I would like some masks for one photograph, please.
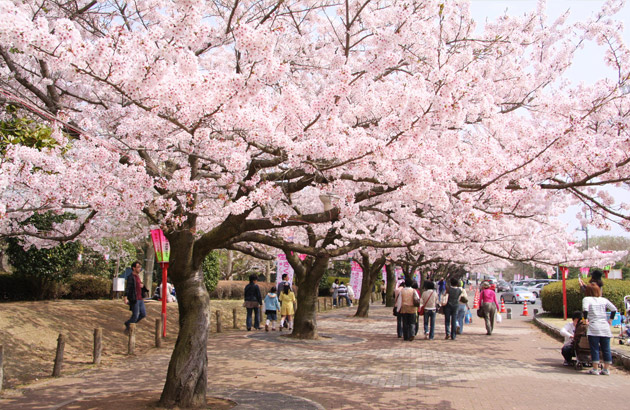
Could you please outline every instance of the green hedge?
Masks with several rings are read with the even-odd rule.
[[[76,299],[97,299],[108,298],[113,284],[111,279],[90,275],[74,275],[68,282],[69,293],[65,298]]]
[[[244,288],[250,281],[233,281],[219,280],[214,290],[208,293],[211,299],[244,299]],[[263,299],[272,287],[276,286],[275,282],[259,282],[257,284],[260,289]],[[297,293],[297,285],[293,284],[292,290]]]
[[[542,290],[541,295],[542,306],[543,310],[557,316],[563,316],[562,282],[558,281],[545,286]],[[624,312],[623,300],[624,296],[630,295],[630,281],[626,280],[609,280],[603,279],[604,284],[603,291],[603,296],[611,301],[617,308],[620,312]],[[577,310],[582,311],[582,300],[584,296],[580,289],[578,279],[571,279],[566,281],[568,314]]]

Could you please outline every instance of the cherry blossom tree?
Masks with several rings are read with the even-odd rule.
[[[231,1],[105,0],[37,1],[6,0],[0,3],[0,71],[1,97],[49,125],[59,145],[39,150],[17,145],[8,147],[0,162],[0,234],[21,236],[37,246],[111,234],[112,230],[138,226],[142,217],[163,229],[172,246],[170,274],[178,291],[180,329],[161,399],[162,405],[203,406],[207,388],[207,337],[209,300],[200,268],[205,256],[215,248],[235,249],[255,255],[258,249],[244,240],[265,242],[258,234],[287,227],[333,223],[350,242],[367,233],[389,239],[390,230],[399,229],[398,243],[418,241],[437,220],[462,237],[497,237],[484,230],[483,220],[556,216],[566,204],[577,201],[593,209],[593,222],[603,226],[612,218],[630,221],[625,203],[619,206],[599,187],[628,182],[628,97],[620,89],[628,80],[628,51],[617,33],[620,27],[610,17],[621,5],[611,1],[590,21],[569,25],[563,18],[548,22],[542,8],[520,18],[502,17],[477,34],[466,1],[411,1],[245,0]],[[564,84],[561,77],[581,42],[595,40],[607,48],[607,63],[617,68],[618,78],[587,87]],[[74,212],[79,216],[45,233],[19,223],[38,211]],[[486,255],[515,257],[503,246],[470,240],[467,246]],[[333,192],[330,210],[321,210],[319,195]],[[381,225],[354,217],[361,213],[381,216]],[[430,212],[417,222],[409,211]],[[394,217],[405,229],[386,221]]]

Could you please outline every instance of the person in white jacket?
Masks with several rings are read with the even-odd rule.
[[[350,300],[350,302],[349,306],[352,307],[355,296],[353,289],[350,285],[349,283],[347,286],[347,293]]]

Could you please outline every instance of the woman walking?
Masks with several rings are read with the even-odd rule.
[[[287,320],[289,332],[293,330],[293,322],[292,318],[295,312],[294,304],[296,303],[296,298],[294,293],[289,286],[285,286],[281,294],[279,299],[281,303],[281,320],[279,329],[282,331],[285,320],[286,322]]]
[[[585,292],[585,296],[582,303],[582,308],[584,312],[584,318],[588,320],[588,328],[587,332],[593,367],[588,373],[595,375],[610,375],[609,369],[612,362],[612,356],[610,346],[610,341],[613,336],[610,327],[610,325],[615,316],[617,309],[609,300],[603,297],[601,288],[595,283],[591,283],[586,286]],[[599,371],[600,353],[600,348],[603,356],[603,369]],[[607,309],[611,311],[609,319],[607,317]]]
[[[491,335],[493,330],[497,310],[500,309],[496,296],[496,293],[490,288],[490,284],[487,282],[482,282],[482,291],[480,295],[480,309],[482,309],[485,322],[485,326],[487,331],[487,335]]]
[[[424,330],[424,338],[432,340],[434,339],[434,333],[438,295],[437,290],[436,292],[434,282],[429,281],[425,281],[424,286],[424,292],[422,293],[420,305],[420,310],[423,310]]]

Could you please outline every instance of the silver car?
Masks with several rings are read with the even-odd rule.
[[[531,304],[536,304],[536,296],[525,287],[519,286],[515,286],[509,291],[505,292],[501,294],[501,298],[506,302],[517,303],[522,303],[526,301]]]
[[[527,288],[529,291],[533,293],[536,298],[539,298],[543,287],[547,285],[547,283],[538,283],[537,285],[531,286]]]

